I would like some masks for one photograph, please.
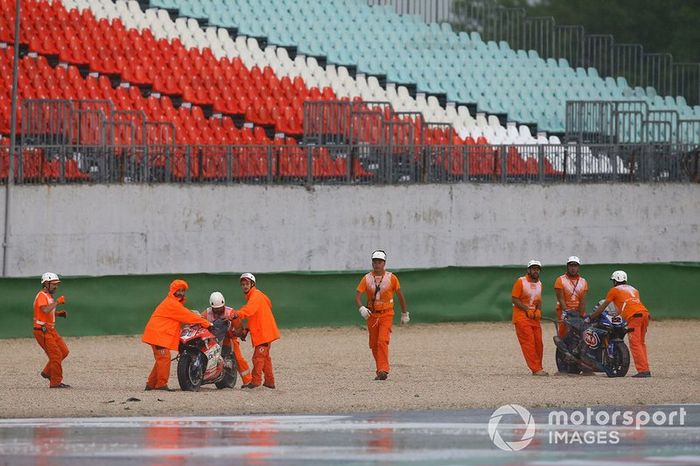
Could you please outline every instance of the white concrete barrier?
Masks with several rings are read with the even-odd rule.
[[[368,269],[371,250],[385,248],[390,268],[426,268],[452,265],[467,266],[522,264],[535,257],[547,264],[561,264],[569,255],[579,255],[585,263],[616,263],[700,261],[700,185],[663,184],[649,185],[598,184],[592,185],[513,185],[459,184],[376,187],[329,186],[305,187],[145,185],[13,186],[8,251],[8,276],[33,276],[49,270],[68,275],[90,275],[248,271],[260,272]]]

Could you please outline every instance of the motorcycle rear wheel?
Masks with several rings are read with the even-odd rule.
[[[224,356],[224,374],[222,379],[215,383],[216,389],[234,388],[237,378],[237,370],[235,358],[231,355],[226,355],[228,356]]]
[[[188,352],[184,352],[180,354],[177,367],[177,374],[178,380],[181,390],[186,391],[199,391],[203,380],[203,368],[199,354],[193,354]]]
[[[557,347],[555,355],[555,359],[558,371],[562,373],[579,374],[581,370],[578,364],[572,363],[567,362],[566,357],[562,351]]]
[[[604,352],[604,366],[607,377],[624,377],[628,371],[630,363],[630,353],[628,347],[624,342],[620,341],[620,342],[615,343],[615,349],[612,359],[608,359],[607,352]]]

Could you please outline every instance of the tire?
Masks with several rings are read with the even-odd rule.
[[[555,359],[558,371],[562,373],[579,374],[581,371],[578,364],[572,363],[567,362],[566,358],[564,354],[561,350],[557,348],[555,355]]]
[[[624,377],[628,371],[630,363],[630,354],[627,345],[622,341],[615,343],[614,353],[612,359],[608,359],[607,352],[604,352],[604,364],[606,375],[609,377]]]
[[[215,383],[216,389],[234,388],[237,380],[237,368],[235,360],[232,355],[224,356],[224,374],[221,380]]]
[[[203,378],[203,365],[199,354],[185,351],[179,355],[177,370],[177,374],[178,380],[181,390],[186,391],[199,391]]]

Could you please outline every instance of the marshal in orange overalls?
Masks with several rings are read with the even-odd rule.
[[[637,371],[641,373],[650,372],[646,343],[645,339],[650,319],[650,313],[640,299],[640,295],[638,290],[631,286],[626,284],[621,284],[611,288],[606,297],[606,301],[613,302],[620,315],[628,322],[628,328],[634,330],[628,334],[629,336],[630,348]]]
[[[358,293],[367,294],[367,307],[372,311],[367,320],[367,327],[369,335],[369,346],[375,360],[377,374],[383,372],[388,374],[390,370],[389,359],[389,346],[394,314],[394,293],[400,290],[400,284],[396,275],[388,271],[380,276],[375,276],[373,272],[367,273],[360,281],[356,289]]]
[[[62,382],[63,378],[62,361],[68,356],[69,351],[64,341],[55,328],[55,321],[56,311],[55,309],[47,313],[42,311],[42,307],[54,304],[54,299],[52,295],[43,288],[36,296],[33,305],[34,310],[33,317],[33,333],[37,342],[48,356],[49,360],[41,372],[42,377],[50,379],[50,387],[56,388],[65,386]],[[58,304],[63,301],[59,298]]]
[[[209,321],[187,309],[184,305],[185,298],[176,296],[175,293],[179,290],[187,290],[188,284],[183,280],[174,280],[170,285],[169,293],[163,301],[157,306],[146,325],[142,339],[144,343],[151,345],[154,354],[155,362],[146,384],[146,390],[161,389],[166,389],[170,372],[170,350],[178,350],[180,336],[181,324],[199,324],[207,328],[211,325]]]
[[[554,289],[562,291],[567,310],[578,310],[581,317],[585,317],[585,309],[579,309],[584,298],[588,291],[588,284],[586,279],[580,276],[572,277],[564,273],[555,280]],[[560,323],[558,327],[558,333],[559,337],[564,338],[567,332],[567,327],[564,323]],[[563,313],[561,306],[557,301],[556,309],[557,319],[562,321]]]
[[[272,343],[281,337],[273,314],[271,301],[268,296],[254,286],[244,295],[247,303],[235,313],[242,319],[247,319],[252,343],[254,347],[252,378],[249,388],[259,386],[263,381],[263,373],[265,378],[264,386],[275,389],[275,381],[270,353]]]
[[[512,297],[517,298],[528,308],[527,312],[513,305],[512,314],[512,321],[515,327],[516,335],[519,341],[523,355],[527,365],[533,374],[543,371],[542,361],[543,355],[542,330],[540,322],[541,316],[541,301],[542,285],[538,278],[537,282],[532,280],[526,275],[517,279],[512,289]]]

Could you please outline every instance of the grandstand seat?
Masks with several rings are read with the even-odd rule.
[[[319,28],[324,31],[335,31],[341,38],[345,24],[355,24],[357,17],[365,18],[372,28],[365,28],[365,23],[359,23],[363,32],[367,32],[367,44],[359,44],[360,56],[365,57],[364,50],[401,55],[401,48],[393,47],[389,50],[372,48],[371,45],[376,41],[372,36],[373,31],[385,34],[392,31],[397,35],[396,43],[405,43],[398,35],[403,28],[391,28],[385,27],[386,22],[407,22],[406,26],[410,25],[412,35],[424,33],[422,28],[427,28],[442,41],[453,50],[457,46],[472,46],[471,50],[456,49],[463,53],[489,51],[491,58],[496,58],[498,54],[503,54],[506,60],[497,60],[493,62],[500,66],[508,60],[520,59],[537,66],[546,64],[532,51],[522,54],[515,54],[505,43],[497,44],[483,44],[478,34],[469,35],[465,34],[455,35],[446,28],[439,28],[424,25],[408,17],[402,18],[396,17],[393,12],[379,7],[370,8],[365,5],[357,5],[357,11],[334,7],[334,14],[316,17]],[[550,61],[546,63],[547,67],[564,75],[589,81],[585,86],[594,83],[596,87],[584,90],[576,89],[569,95],[566,87],[548,86],[549,90],[565,92],[558,99],[581,95],[598,96],[619,94],[618,90],[610,89],[602,90],[607,85],[598,76],[594,69],[572,71],[567,61],[561,58],[558,63]],[[291,15],[287,21],[268,21],[269,15],[261,16],[260,12],[274,11],[281,6],[272,0],[261,3],[241,2],[240,11],[230,13],[237,14],[246,21],[259,22],[260,27],[266,30],[289,29],[294,22],[307,18],[312,12],[294,10],[297,14]],[[358,64],[352,56],[352,50],[343,49],[345,41],[325,41],[318,45],[325,48],[324,53],[330,57],[337,57],[337,63]],[[318,42],[318,34],[313,31],[303,31],[306,33],[297,36],[290,34],[287,40],[294,40],[298,45],[316,48],[314,42]],[[561,128],[562,111],[556,113],[558,120],[549,115],[540,120],[540,116],[535,116],[542,125]],[[401,66],[409,66],[405,60],[390,61],[391,56],[385,56],[390,64],[403,64],[397,69],[386,70],[386,74],[393,77],[402,75],[403,70]],[[423,54],[423,60],[444,59],[434,49],[432,54]],[[361,70],[365,65],[371,72],[376,69],[372,58],[364,65],[360,63]],[[430,79],[419,85],[429,90],[436,89]],[[339,21],[336,15],[352,15],[352,21]],[[460,89],[449,89],[447,95],[462,95]],[[615,88],[624,88],[627,84],[621,81]],[[438,88],[444,88],[444,84],[439,84]],[[347,61],[347,57],[351,57],[352,61]],[[494,108],[499,108],[498,102]],[[357,47],[357,43],[351,45]]]
[[[549,130],[562,131],[564,110],[556,106],[567,99],[613,94],[627,88],[624,80],[613,80],[613,88],[592,69],[572,69],[565,60],[545,61],[531,51],[512,51],[507,43],[484,43],[478,34],[456,34],[447,26],[427,25],[415,16],[397,17],[390,8],[372,7],[357,1],[330,4],[315,11],[305,4],[294,4],[293,13],[282,17],[274,14],[287,5],[283,0],[237,1],[235,9],[230,2],[187,2],[183,0],[154,0],[150,6],[174,5],[186,17],[174,21],[160,10],[143,12],[138,2],[126,2],[62,0],[49,3],[31,2],[30,31],[50,31],[57,18],[63,26],[55,37],[55,50],[66,63],[87,64],[94,73],[120,75],[122,82],[152,87],[161,96],[182,96],[194,109],[177,120],[178,142],[220,143],[228,140],[252,143],[271,143],[260,125],[273,126],[275,132],[298,136],[302,134],[304,100],[330,100],[342,97],[390,101],[395,110],[420,111],[427,120],[453,124],[460,138],[451,133],[431,133],[426,140],[433,144],[461,144],[468,138],[486,137],[491,143],[544,143],[549,138],[534,138],[525,125],[516,131],[502,126],[493,115],[471,116],[465,105],[443,107],[433,95],[412,97],[401,83],[418,85],[420,90],[444,93],[454,98],[475,99],[481,110],[516,115]],[[33,82],[23,86],[22,93],[30,96],[49,95],[73,98],[112,98],[119,109],[146,109],[149,118],[167,121],[177,114],[171,100],[156,106],[142,97],[137,87],[131,85],[125,93],[107,89],[104,80],[95,84],[80,77],[76,68],[68,66],[65,81],[56,74],[52,82]],[[280,40],[326,57],[333,53],[368,72],[409,79],[384,89],[374,76],[352,78],[344,66],[321,67],[313,57],[298,56],[293,61],[281,47],[262,48],[254,37],[235,37],[223,29],[203,28],[193,18],[233,22],[269,38],[276,29]],[[200,106],[209,106],[223,115],[242,115],[257,127],[250,134],[240,135],[220,127],[202,114]],[[53,44],[44,43],[48,33],[31,41],[30,48],[46,55]],[[515,171],[531,172],[532,160],[526,156],[511,160]],[[341,166],[321,153],[314,155],[327,165],[326,173],[342,173]],[[381,141],[376,127],[368,129],[360,136],[371,143]],[[685,103],[673,98],[664,100],[665,107],[682,107]],[[423,38],[431,38],[431,47],[414,48]],[[297,25],[311,17],[315,22],[305,30]],[[647,89],[641,89],[639,98],[652,98]],[[525,82],[532,84],[525,95],[519,91]],[[352,35],[354,28],[361,32],[361,37]]]
[[[133,2],[129,8],[120,7],[118,12],[120,20],[129,27],[135,27],[142,28],[150,26],[154,34],[160,35],[159,40],[166,38],[174,40],[181,39],[183,45],[190,47],[194,45],[198,47],[207,46],[211,47],[214,55],[220,58],[234,51],[235,55],[244,59],[261,60],[266,56],[258,47],[254,38],[241,42],[236,37],[235,44],[227,34],[222,35],[222,31],[204,33],[194,21],[181,21],[173,23],[167,15],[141,12]],[[307,70],[306,61],[302,59],[303,65],[298,60],[291,62],[288,56],[278,51],[277,56],[288,61],[277,65],[292,73],[312,79],[321,88],[332,83],[325,70],[319,67],[311,58],[307,63],[313,65],[315,70]],[[98,19],[97,24],[104,24],[103,20],[112,19],[113,8],[108,0],[97,0],[89,4],[95,14],[104,15]],[[85,6],[71,0],[63,0],[65,5],[83,7]],[[202,40],[193,45],[192,41],[194,35]],[[260,63],[262,66],[271,64],[275,65],[275,61]],[[381,92],[376,88],[372,92]],[[337,94],[338,89],[332,89]]]

